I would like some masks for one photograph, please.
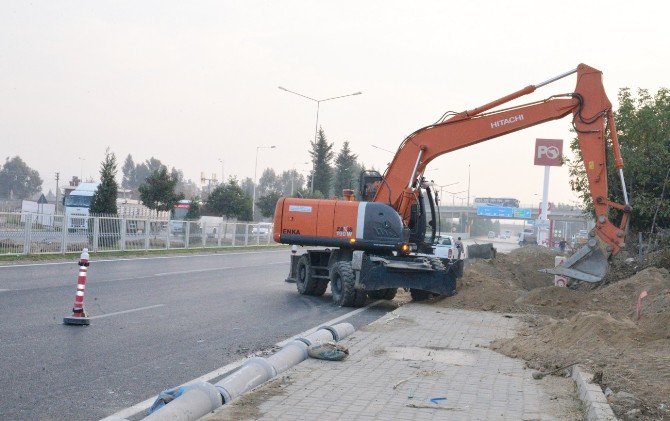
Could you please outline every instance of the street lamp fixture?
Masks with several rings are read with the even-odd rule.
[[[446,193],[451,194],[452,196],[452,206],[455,206],[455,197],[458,193],[459,194],[469,191],[467,190],[464,190],[456,192],[451,192],[447,191]]]
[[[256,151],[255,161],[254,176],[253,192],[252,203],[252,220],[254,220],[255,216],[255,205],[256,195],[257,173],[258,153],[260,149],[274,149],[276,148],[275,144],[270,146],[257,146]]]
[[[346,97],[358,95],[362,95],[362,92],[356,92],[349,94],[343,95],[322,99],[316,99],[308,96],[288,89],[280,86],[277,88],[289,93],[299,96],[317,103],[316,118],[315,130],[314,143],[316,144],[318,136],[318,127],[319,115],[320,103],[323,102]],[[311,185],[310,189],[313,194],[314,188],[314,177],[315,173],[314,162],[313,163],[312,176],[311,181]]]

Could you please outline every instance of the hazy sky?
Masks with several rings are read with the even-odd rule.
[[[279,85],[319,100],[360,91],[364,94],[321,103],[319,123],[338,150],[346,139],[364,164],[384,170],[392,155],[371,146],[394,150],[409,133],[436,120],[446,111],[473,108],[586,63],[603,71],[605,88],[614,105],[620,87],[657,89],[670,86],[669,3],[638,1],[480,1],[458,2],[436,1],[131,1],[0,1],[0,157],[19,155],[45,179],[45,190],[55,188],[54,173],[60,171],[62,181],[80,174],[96,177],[108,145],[121,163],[130,152],[137,162],[153,156],[184,171],[186,177],[199,181],[201,172],[220,174],[223,159],[225,176],[253,177],[256,146],[277,145],[276,150],[260,149],[257,174],[270,165],[279,171],[293,168],[307,174],[309,141],[314,138],[316,103],[277,89]],[[532,165],[534,138],[563,138],[567,144],[572,137],[568,117],[439,157],[426,173],[439,184],[460,182],[449,188],[453,193],[467,189],[468,165],[471,169],[471,196],[509,196],[537,204],[541,195],[543,169]],[[560,203],[575,200],[568,186],[567,168],[553,168],[549,199]],[[574,76],[538,90],[523,103],[574,90]]]

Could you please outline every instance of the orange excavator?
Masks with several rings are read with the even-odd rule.
[[[536,85],[532,85],[479,107],[458,113],[447,113],[436,123],[415,131],[403,141],[383,175],[373,171],[364,171],[360,176],[359,197],[355,198],[352,190],[344,190],[342,200],[333,199],[325,200],[283,197],[276,204],[273,235],[275,242],[312,247],[301,254],[293,253],[288,281],[295,281],[300,294],[323,295],[329,282],[334,302],[341,306],[362,306],[368,297],[392,299],[398,288],[408,288],[415,300],[424,299],[432,294],[451,295],[455,293],[456,280],[462,273],[462,261],[444,261],[431,255],[431,247],[436,235],[435,218],[435,194],[423,176],[428,164],[440,155],[539,124],[571,115],[572,123],[577,136],[596,215],[596,224],[587,243],[560,267],[542,270],[587,282],[599,282],[608,270],[608,260],[624,246],[625,231],[631,210],[623,174],[623,164],[611,105],[602,86],[602,72],[581,63],[577,68]],[[574,73],[578,76],[576,86],[573,93],[554,95],[540,101],[502,108],[503,104],[533,92],[537,89]],[[624,204],[613,202],[608,199],[606,158],[607,147],[611,147],[622,188]],[[620,218],[617,225],[610,221],[610,209],[619,210]],[[611,138],[611,146],[605,139],[606,124]]]

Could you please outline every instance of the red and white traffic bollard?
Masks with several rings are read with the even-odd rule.
[[[81,254],[79,262],[79,274],[77,284],[77,289],[74,303],[72,316],[63,318],[63,324],[78,325],[89,325],[90,321],[84,309],[84,295],[89,259],[88,249],[84,248]]]

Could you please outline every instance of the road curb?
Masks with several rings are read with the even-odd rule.
[[[577,365],[573,366],[571,376],[576,385],[578,395],[584,406],[587,421],[615,421],[617,420],[599,385],[592,383],[593,375]]]

